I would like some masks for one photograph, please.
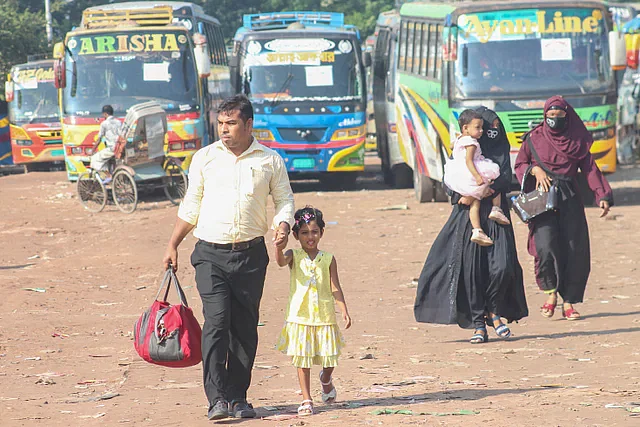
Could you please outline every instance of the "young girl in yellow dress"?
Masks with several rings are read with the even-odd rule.
[[[288,265],[290,269],[290,291],[285,323],[278,340],[277,349],[292,357],[292,364],[298,368],[298,376],[304,401],[298,409],[298,415],[312,415],[314,411],[310,388],[310,369],[312,365],[321,365],[320,380],[322,387],[322,400],[326,403],[334,403],[337,393],[332,381],[332,374],[337,364],[341,349],[345,344],[337,323],[334,302],[340,308],[346,330],[352,325],[339,280],[336,261],[333,255],[318,248],[318,243],[323,236],[325,225],[321,211],[308,206],[297,211],[294,216],[293,235],[300,243],[301,248],[284,251],[286,245],[276,246],[276,259],[280,267]]]

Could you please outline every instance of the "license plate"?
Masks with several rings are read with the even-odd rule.
[[[293,167],[296,169],[310,169],[315,167],[315,160],[312,158],[301,158],[297,159],[293,159]]]

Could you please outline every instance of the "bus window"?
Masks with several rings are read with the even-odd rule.
[[[404,70],[406,69],[406,59],[407,41],[406,43],[407,35],[407,22],[402,22],[402,28],[400,36],[400,42],[399,61],[398,68]]]
[[[409,22],[407,28],[408,31],[407,36],[407,45],[406,66],[406,70],[411,73],[413,69],[413,59],[414,45],[415,37],[414,39],[415,25],[413,22]]]
[[[214,32],[216,36],[216,47],[219,51],[221,60],[220,65],[227,65],[228,63],[228,59],[226,54],[226,50],[224,40],[224,36],[223,38],[222,32],[219,26],[215,26],[214,28]]]
[[[443,41],[442,39],[443,27],[438,24],[436,36],[437,34],[437,47],[436,51],[435,78],[441,80],[442,68]]]
[[[436,53],[437,49],[436,45],[437,41],[437,26],[434,24],[430,24],[429,33],[429,46],[428,69],[428,74],[427,72],[428,77],[435,78],[436,57]]]
[[[424,35],[423,28],[423,24],[417,24],[416,31],[416,42],[415,53],[416,51],[415,57],[416,57],[414,69],[414,73],[419,75],[421,73],[422,65],[422,58],[424,54],[422,47],[422,42]]]
[[[421,75],[426,77],[428,74],[428,68],[427,63],[429,51],[429,30],[428,32],[429,24],[424,23],[422,27],[422,35],[423,33],[422,42],[422,54],[421,63],[422,61],[421,70]]]

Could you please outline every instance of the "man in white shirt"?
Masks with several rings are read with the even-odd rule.
[[[209,401],[208,419],[222,419],[232,415],[239,418],[254,418],[256,413],[246,400],[258,341],[257,331],[259,308],[269,258],[263,237],[268,230],[267,213],[268,195],[272,196],[276,208],[272,227],[276,230],[274,239],[278,244],[287,241],[294,214],[294,199],[283,159],[274,151],[262,145],[252,137],[253,108],[245,95],[237,95],[224,101],[218,111],[218,132],[222,139],[199,150],[194,156],[190,165],[188,190],[178,210],[178,218],[163,260],[165,268],[178,266],[177,248],[187,234],[195,228],[194,234],[199,240],[191,257],[191,263],[195,267],[197,287],[202,300],[205,320],[203,328],[203,374],[205,392]]]
[[[91,157],[90,162],[90,166],[93,170],[98,171],[104,170],[109,160],[114,157],[114,150],[119,134],[122,125],[120,121],[113,116],[114,111],[111,105],[104,105],[102,109],[104,120],[100,125],[100,130],[93,151],[94,153]],[[96,152],[96,149],[104,137],[105,147],[101,150]]]

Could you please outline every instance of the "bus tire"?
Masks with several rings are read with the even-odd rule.
[[[413,172],[411,168],[407,165],[405,163],[394,166],[391,172],[392,174],[392,182],[394,188],[398,189],[413,188]]]
[[[415,196],[418,202],[422,203],[429,202],[433,201],[434,191],[434,182],[431,178],[421,174],[418,168],[417,162],[414,162],[413,175],[413,183]]]

